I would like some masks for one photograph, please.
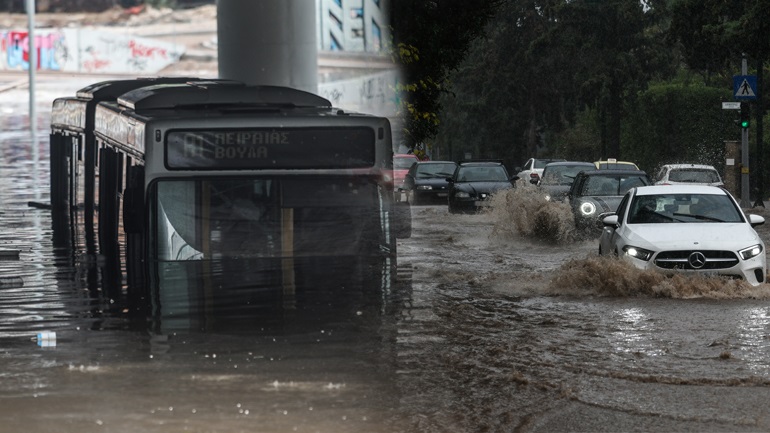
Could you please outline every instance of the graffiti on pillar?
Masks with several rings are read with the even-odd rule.
[[[398,113],[399,107],[396,103],[401,100],[397,94],[398,72],[391,70],[372,75],[351,79],[326,83],[319,83],[318,89],[320,95],[330,100],[334,106],[349,110],[384,116],[394,116]]]
[[[35,43],[37,58],[37,70],[49,70],[56,71],[61,70],[62,64],[66,63],[67,57],[66,43],[63,34],[58,32],[48,32],[40,34],[35,34]],[[25,31],[6,31],[1,33],[0,48],[2,55],[1,69],[19,69],[28,70],[30,61],[29,42],[29,34]]]
[[[35,45],[38,55],[37,69],[67,72],[112,73],[155,73],[178,61],[184,51],[184,46],[151,39],[91,29],[60,29],[56,30],[42,30],[35,33]],[[0,70],[25,70],[29,68],[29,40],[27,31],[0,31]]]
[[[364,105],[385,104],[386,100],[386,88],[389,83],[384,76],[379,75],[364,80],[359,89],[359,96],[364,104]]]

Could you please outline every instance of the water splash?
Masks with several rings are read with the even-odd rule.
[[[491,198],[492,204],[487,211],[494,217],[494,223],[493,236],[515,237],[520,236],[545,241],[552,244],[570,244],[582,239],[581,234],[576,230],[572,210],[567,202],[555,202],[546,200],[544,192],[535,186],[525,185],[498,193]]]
[[[615,257],[595,256],[581,259],[569,260],[558,269],[547,290],[548,294],[557,295],[588,295],[630,297],[658,297],[680,299],[704,298],[711,299],[770,299],[770,285],[766,284],[755,287],[741,280],[681,273],[669,275],[652,270],[641,270],[626,262]]]

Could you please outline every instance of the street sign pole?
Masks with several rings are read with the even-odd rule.
[[[35,0],[26,0],[26,10],[28,18],[28,58],[29,62],[28,75],[29,85],[28,83],[29,95],[29,126],[34,150],[37,151],[38,147],[35,139],[37,130],[36,116],[35,91],[37,60],[37,53],[35,39]]]
[[[749,176],[749,166],[748,133],[749,128],[742,128],[741,147],[741,197],[740,199],[742,207],[747,208],[751,206],[750,199]],[[748,71],[746,55],[743,53],[742,60],[742,75],[747,75]]]

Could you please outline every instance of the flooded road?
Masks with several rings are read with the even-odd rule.
[[[597,241],[573,235],[559,206],[533,210],[537,201],[523,192],[506,200],[496,200],[492,211],[478,215],[450,215],[444,206],[414,206],[412,238],[399,241],[399,272],[385,284],[382,304],[338,307],[323,305],[297,310],[237,309],[238,320],[224,320],[231,311],[219,311],[216,326],[169,326],[169,320],[129,315],[116,294],[95,282],[95,262],[81,251],[55,242],[50,211],[34,204],[49,202],[46,114],[41,110],[34,147],[26,126],[24,92],[3,95],[0,173],[0,396],[2,400],[0,432],[420,432],[684,431],[689,432],[770,431],[770,286],[752,288],[737,282],[716,279],[672,278],[631,270],[618,261],[596,258]],[[60,85],[47,88],[52,97],[74,93]],[[37,333],[56,332],[56,340],[34,341]],[[535,215],[545,215],[547,224],[535,222]],[[759,227],[766,241],[770,226]]]

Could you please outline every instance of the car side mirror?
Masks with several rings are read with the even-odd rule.
[[[603,226],[608,227],[617,227],[618,222],[618,218],[617,214],[610,214],[608,215],[603,217],[602,220]]]
[[[747,217],[751,226],[754,227],[761,225],[765,223],[765,218],[761,216],[753,214],[749,214]]]

